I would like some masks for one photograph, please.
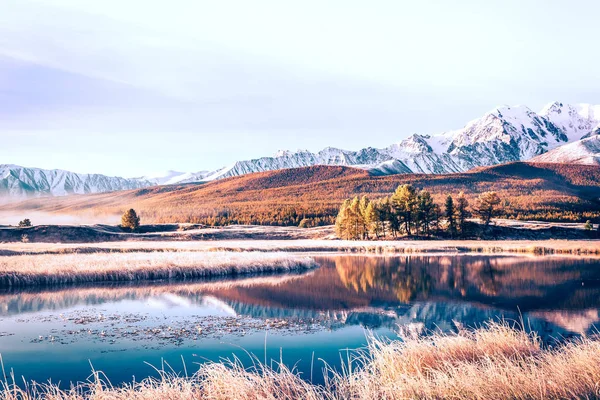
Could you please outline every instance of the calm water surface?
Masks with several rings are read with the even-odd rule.
[[[183,363],[192,374],[202,362],[237,356],[245,365],[251,365],[253,358],[272,365],[282,362],[297,369],[305,379],[321,382],[324,362],[338,369],[349,350],[365,346],[368,333],[392,339],[405,332],[455,331],[461,326],[477,326],[491,320],[525,321],[526,328],[538,332],[546,342],[595,332],[600,316],[600,259],[512,256],[375,256],[329,255],[315,257],[321,267],[306,274],[250,277],[232,280],[184,282],[159,282],[131,285],[103,285],[8,291],[0,291],[0,352],[6,370],[30,380],[60,382],[63,386],[88,379],[92,368],[103,371],[113,384],[138,380],[156,374],[152,366],[183,372]]]

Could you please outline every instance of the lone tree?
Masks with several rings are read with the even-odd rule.
[[[121,219],[121,227],[125,229],[130,229],[131,231],[135,231],[139,228],[140,224],[140,219],[139,217],[134,209],[130,209],[124,213]]]
[[[475,211],[476,213],[484,223],[488,227],[492,218],[496,215],[497,211],[497,206],[502,202],[497,194],[498,193],[491,191],[493,192],[486,192],[481,194],[478,199],[478,203]]]
[[[27,227],[31,227],[32,225],[30,219],[25,219],[21,221],[20,221],[18,225],[21,228]]]

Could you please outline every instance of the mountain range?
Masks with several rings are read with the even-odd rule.
[[[580,104],[568,104],[555,102],[545,106],[538,114],[525,106],[502,106],[489,111],[480,118],[467,123],[463,128],[434,135],[415,134],[385,148],[368,147],[357,151],[351,151],[330,147],[315,153],[306,150],[277,152],[274,156],[236,162],[215,171],[185,172],[169,171],[162,175],[126,179],[95,174],[82,174],[59,170],[47,170],[9,165],[0,165],[0,195],[15,197],[47,195],[60,196],[74,193],[81,194],[140,188],[161,185],[212,181],[257,172],[320,165],[350,166],[367,170],[373,175],[384,175],[404,173],[442,174],[466,171],[478,167],[527,160],[546,162],[597,164],[600,159],[600,105]]]

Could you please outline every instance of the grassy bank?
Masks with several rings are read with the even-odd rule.
[[[554,348],[542,348],[538,339],[532,335],[500,325],[491,325],[483,329],[461,333],[456,336],[439,335],[388,342],[372,340],[368,352],[360,353],[343,372],[333,374],[324,386],[313,386],[288,369],[271,370],[258,365],[251,369],[245,369],[237,364],[204,364],[193,377],[180,377],[164,374],[160,380],[147,380],[117,388],[101,380],[101,374],[96,374],[96,380],[88,385],[82,385],[63,391],[51,385],[30,385],[24,390],[6,380],[0,400],[27,399],[84,400],[200,399],[443,399],[531,399],[600,398],[600,340],[584,339]]]
[[[51,285],[96,282],[107,282],[174,279],[181,280],[205,277],[225,276],[264,273],[277,273],[308,269],[314,267],[316,263],[310,257],[281,253],[248,252],[244,253],[218,252],[201,252],[182,251],[178,252],[141,252],[74,254],[41,254],[8,256],[0,257],[0,288],[40,285]]]
[[[485,253],[493,254],[504,253],[533,254],[600,255],[600,240],[457,240],[435,241],[413,240],[383,241],[364,241],[318,240],[305,239],[303,240],[230,240],[208,241],[182,241],[178,242],[160,241],[151,241],[145,242],[137,241],[69,244],[37,243],[13,243],[3,244],[0,250],[0,256],[29,255],[37,254],[104,253],[150,252],[319,252],[339,252],[385,254],[442,253]]]

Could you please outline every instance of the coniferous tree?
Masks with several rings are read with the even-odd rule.
[[[456,210],[454,206],[454,202],[452,196],[448,195],[445,202],[445,217],[447,224],[448,233],[449,233],[451,237],[454,237],[456,233]]]
[[[350,204],[351,228],[351,238],[354,240],[361,239],[362,235],[364,223],[362,214],[360,208],[360,201],[358,197],[354,197]]]
[[[478,199],[478,203],[475,211],[482,221],[487,227],[490,223],[492,218],[496,215],[497,211],[497,206],[502,202],[496,192],[490,191],[492,192],[486,192],[481,194]]]
[[[140,224],[140,219],[135,210],[133,209],[129,209],[122,215],[121,222],[121,227],[125,229],[130,229],[131,231],[135,231],[139,228]]]
[[[440,206],[436,204],[435,203],[432,212],[432,218],[431,229],[436,235],[439,231],[440,222],[441,214],[442,214]]]
[[[417,198],[416,191],[412,185],[406,184],[398,187],[394,194],[392,195],[391,200],[392,206],[399,221],[400,226],[402,226],[408,236],[412,236],[411,226],[412,228],[417,202]]]
[[[377,239],[379,239],[381,230],[381,218],[379,213],[379,209],[376,202],[369,202],[369,203],[365,211],[365,219],[368,231],[374,234]]]
[[[469,212],[468,207],[469,207],[469,203],[462,190],[459,194],[456,207],[457,211],[457,220],[461,235],[464,236],[466,233],[466,220],[469,216]]]
[[[430,228],[432,223],[434,210],[435,205],[431,196],[430,192],[423,190],[418,194],[417,217],[417,226],[419,227],[422,234],[429,236],[431,232]]]
[[[337,216],[335,224],[335,228],[336,234],[339,238],[349,240],[350,238],[350,223],[351,225],[350,216],[350,200],[346,199],[341,206]]]
[[[362,196],[359,203],[359,211],[361,215],[361,223],[362,221],[361,233],[362,239],[369,239],[369,230],[367,220],[367,210],[370,203],[370,201],[367,196]]]
[[[381,222],[381,226],[383,235],[383,237],[387,237],[387,228],[389,225],[392,230],[392,222],[391,224],[392,219],[397,222],[397,219],[392,217],[390,200],[388,196],[378,202],[378,206],[379,218]]]

